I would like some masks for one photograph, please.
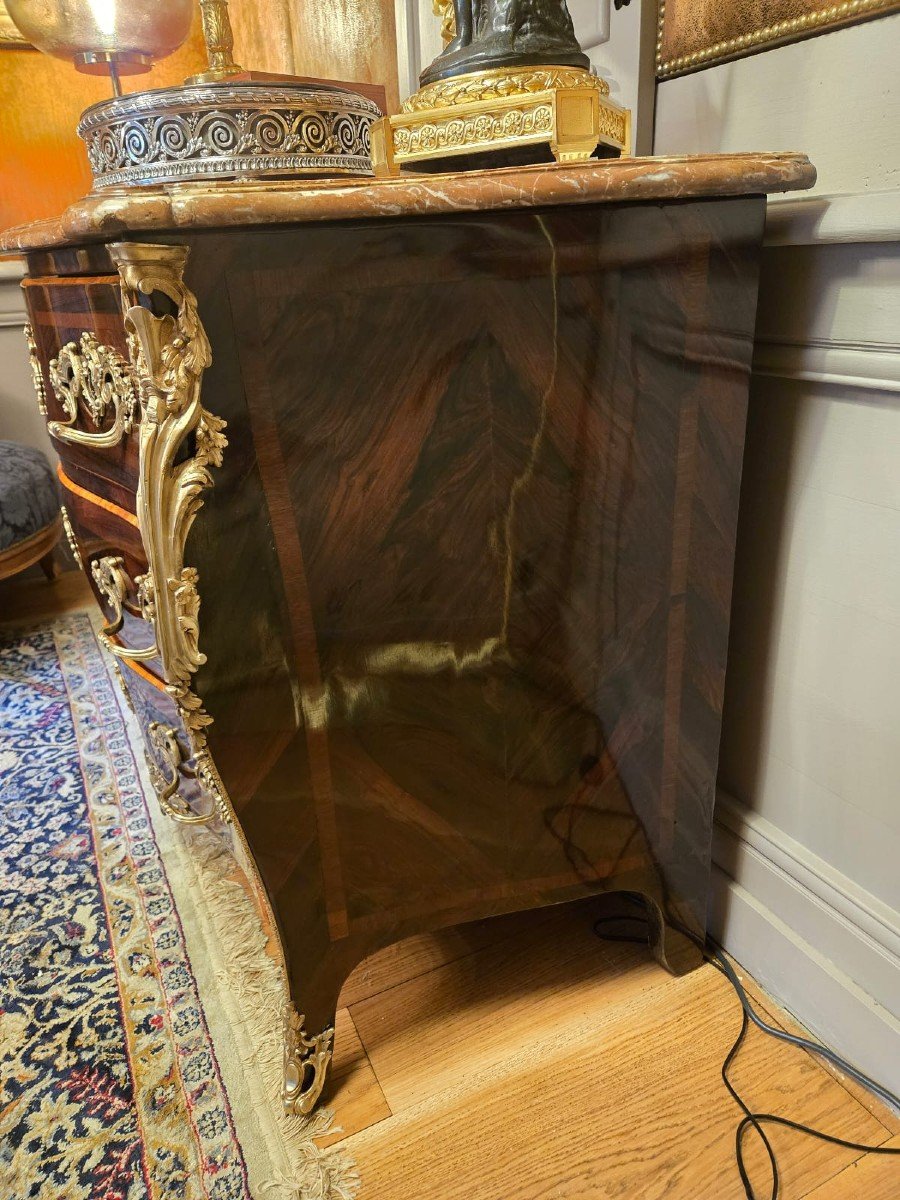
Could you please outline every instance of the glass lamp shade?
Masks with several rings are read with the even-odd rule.
[[[5,0],[9,15],[28,42],[47,54],[73,61],[80,70],[96,73],[108,73],[111,60],[122,74],[147,70],[153,61],[173,53],[187,38],[195,10],[195,0]]]

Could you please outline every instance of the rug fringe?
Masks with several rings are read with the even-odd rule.
[[[183,829],[188,855],[222,949],[224,965],[216,973],[221,983],[237,998],[243,1037],[235,1038],[245,1071],[255,1071],[263,1081],[273,1116],[291,1169],[265,1182],[261,1190],[293,1200],[353,1200],[361,1183],[352,1157],[340,1147],[320,1148],[313,1139],[337,1131],[332,1110],[321,1109],[305,1118],[285,1115],[281,1105],[283,1059],[282,1027],[285,987],[279,966],[266,951],[266,935],[243,887],[233,877],[239,866],[233,854],[212,830],[201,828]]]
[[[246,891],[233,877],[246,871],[222,835],[207,827],[179,827],[180,841],[226,964],[213,972],[217,982],[235,999],[240,1035],[234,1039],[245,1075],[261,1080],[270,1121],[277,1131],[287,1167],[259,1185],[260,1192],[275,1200],[355,1200],[361,1181],[352,1156],[340,1146],[320,1148],[314,1138],[339,1131],[333,1110],[319,1108],[307,1117],[289,1116],[283,1110],[281,1099],[283,1068],[283,1012],[288,993],[282,967],[267,953],[267,936]],[[126,708],[119,686],[109,677],[124,723],[129,729],[140,763],[144,741],[136,716]],[[96,632],[101,615],[92,609],[85,610]],[[142,784],[152,798],[152,788],[145,770],[139,768]]]

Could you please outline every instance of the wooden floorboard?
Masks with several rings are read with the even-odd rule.
[[[33,578],[15,577],[0,582],[0,623],[15,622],[54,616],[86,607],[97,608],[92,593],[82,570],[64,572],[52,583],[42,576]]]
[[[816,1041],[815,1035],[777,1004],[751,977],[741,973],[740,978],[750,999],[764,1020],[777,1025],[791,1033]],[[900,1134],[900,1112],[895,1112],[887,1108],[869,1091],[827,1060],[820,1057],[819,1063],[860,1103],[869,1111],[893,1134]],[[900,1200],[900,1186],[898,1186],[898,1200]]]
[[[806,1200],[897,1200],[900,1195],[900,1157],[895,1158],[874,1154],[868,1154],[860,1158],[828,1181],[807,1194]],[[894,1136],[884,1145],[900,1151],[900,1136]]]
[[[495,945],[511,937],[524,928],[534,930],[542,921],[550,919],[552,910],[539,910],[528,913],[515,913],[488,920],[474,922],[424,935],[408,938],[369,957],[352,972],[341,991],[340,1003],[345,1006],[354,1006],[401,982],[408,982],[454,960],[468,956],[489,945]]]
[[[341,1095],[341,1110],[337,1130],[318,1140],[323,1148],[374,1125],[392,1115],[347,1008],[342,1008],[337,1013],[335,1037],[335,1052],[331,1070],[330,1085]]]
[[[592,932],[595,904],[553,909],[531,928],[523,920],[493,943],[480,930],[472,949],[441,962],[441,950],[419,942],[410,959],[400,955],[378,967],[378,992],[350,1003],[350,1014],[371,1068],[372,1122],[341,1139],[354,1156],[363,1181],[359,1200],[397,1200],[430,1196],[454,1200],[744,1200],[734,1158],[734,1131],[740,1115],[721,1083],[720,1066],[740,1026],[740,1007],[730,986],[710,965],[678,980],[666,975],[642,948],[599,942]],[[753,1106],[804,1121],[852,1141],[883,1145],[891,1137],[893,1117],[872,1100],[870,1110],[806,1052],[779,1044],[752,1028],[731,1076]],[[823,1191],[862,1179],[874,1197],[900,1196],[900,1162],[885,1156],[866,1156],[777,1128],[770,1133],[781,1166],[781,1200],[867,1199],[866,1192]],[[771,1195],[764,1153],[750,1138],[746,1144],[746,1160],[761,1197]],[[328,1100],[344,1124],[342,1083],[337,1079]],[[379,1093],[391,1111],[386,1118],[374,1106]],[[779,1024],[778,1010],[769,1002],[767,1017]],[[403,965],[413,961],[414,975],[403,979]],[[455,930],[458,953],[468,934]],[[422,970],[433,954],[438,964]]]

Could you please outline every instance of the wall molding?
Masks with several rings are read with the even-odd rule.
[[[24,263],[19,259],[9,261],[0,261],[0,329],[5,328],[21,327],[26,319],[24,299],[20,284],[24,274]]]
[[[420,46],[419,0],[395,0],[395,23],[398,59],[399,94],[402,101],[417,89],[422,54]]]
[[[900,1091],[900,1063],[892,1060],[890,1048],[900,1036],[900,916],[763,817],[720,789],[717,796],[713,851],[714,865],[709,918],[710,932],[773,997],[821,1039],[893,1091]]]
[[[771,199],[768,205],[765,232],[765,246],[776,246],[894,242],[900,240],[900,189],[889,189],[830,195],[817,195],[787,199]]]
[[[840,387],[896,394],[900,393],[900,344],[853,342],[813,338],[794,340],[763,336],[756,339],[752,368],[754,376],[765,376],[798,380]]]

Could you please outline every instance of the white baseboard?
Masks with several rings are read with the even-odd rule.
[[[831,1048],[900,1095],[900,918],[891,910],[777,828],[720,790],[717,800],[709,926],[712,935],[782,1005]]]
[[[13,327],[21,327],[26,319],[24,299],[20,285],[24,270],[24,264],[19,260],[0,261],[0,328]]]
[[[868,390],[895,394],[900,393],[900,344],[852,343],[808,337],[801,342],[762,336],[756,339],[753,362],[753,375],[828,384],[845,389]]]

